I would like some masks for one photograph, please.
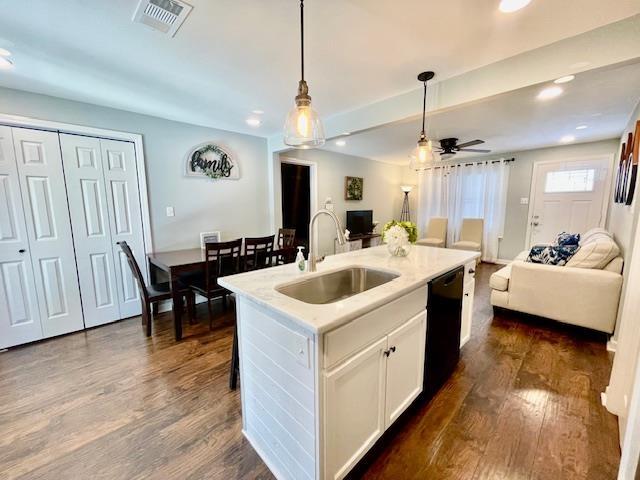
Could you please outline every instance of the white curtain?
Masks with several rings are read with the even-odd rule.
[[[447,244],[451,244],[459,239],[463,218],[484,218],[484,235],[482,249],[482,261],[494,262],[498,259],[499,239],[503,236],[509,171],[508,162],[504,160],[478,163],[434,167],[421,173],[419,184],[419,232],[424,233],[431,217],[439,216],[448,218],[448,233]]]

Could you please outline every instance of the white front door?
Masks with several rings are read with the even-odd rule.
[[[19,179],[15,159],[11,128],[0,125],[0,349],[40,339],[43,337],[40,320],[40,315],[35,292],[35,285],[19,183]]]
[[[48,337],[76,331],[84,328],[71,228],[58,134],[53,132],[14,128],[13,137],[31,255],[40,310],[42,328],[44,337]]]
[[[559,232],[582,233],[594,227],[604,227],[606,220],[607,201],[610,184],[612,163],[610,157],[602,156],[582,160],[549,162],[536,164],[532,181],[529,238],[529,246],[552,243]]]
[[[99,139],[95,138],[75,135],[61,134],[60,138],[73,232],[85,323],[86,327],[92,327],[115,321],[120,319],[119,299],[114,261],[109,214],[104,178],[102,153]]]

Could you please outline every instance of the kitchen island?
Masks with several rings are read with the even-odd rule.
[[[243,433],[278,479],[337,479],[345,476],[422,391],[425,353],[427,287],[430,281],[461,266],[465,266],[465,298],[463,302],[461,344],[469,339],[473,293],[473,273],[478,253],[417,246],[405,258],[391,257],[384,246],[326,257],[315,273],[299,273],[292,264],[220,278],[219,283],[236,294],[240,363]]]

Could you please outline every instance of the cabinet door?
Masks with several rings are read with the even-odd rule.
[[[470,338],[471,332],[473,312],[474,295],[475,287],[475,282],[473,278],[469,279],[465,278],[463,301],[462,301],[460,345],[461,347],[467,343]]]
[[[385,337],[359,353],[331,371],[325,374],[324,437],[325,478],[336,479],[344,477],[384,432],[385,381],[386,373],[386,358],[385,353],[387,342]]]
[[[100,139],[102,154],[104,175],[107,195],[113,255],[115,262],[115,270],[121,319],[141,314],[141,306],[138,289],[134,278],[127,263],[126,257],[116,242],[126,241],[130,247],[142,272],[146,277],[147,267],[144,246],[141,210],[134,144],[130,142]]]
[[[34,274],[42,328],[44,337],[54,336],[82,329],[84,327],[68,206],[58,134],[51,132],[18,128],[14,128],[12,131],[31,256]]]
[[[119,303],[111,236],[103,169],[103,161],[100,140],[96,138],[75,135],[61,134],[60,139],[69,203],[77,265],[86,327],[93,327],[120,319]]]
[[[386,392],[385,428],[389,427],[423,390],[426,331],[426,311],[421,313],[388,335],[388,348]]]
[[[39,310],[35,293],[35,285],[27,235],[11,130],[9,127],[0,126],[0,348],[5,348],[41,339],[42,335]]]

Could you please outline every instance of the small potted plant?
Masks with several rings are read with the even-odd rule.
[[[383,240],[387,245],[387,247],[391,255],[395,256],[404,257],[408,255],[411,249],[411,245],[417,241],[417,227],[415,223],[407,221],[400,222],[395,220],[386,223],[383,229]]]

